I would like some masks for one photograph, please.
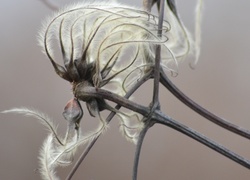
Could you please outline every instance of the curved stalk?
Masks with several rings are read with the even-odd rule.
[[[134,160],[133,171],[132,180],[137,180],[138,169],[139,161],[141,150],[142,144],[146,134],[148,130],[153,124],[151,126],[150,122],[149,123],[148,122],[140,133],[137,143],[136,148]],[[149,122],[151,119],[148,119]]]
[[[248,139],[250,139],[250,131],[242,128],[236,125],[231,123],[224,119],[212,113],[206,109],[202,107],[187,96],[182,92],[171,82],[163,71],[161,71],[161,77],[160,81],[162,85],[168,89],[171,93],[183,103],[196,112],[208,120],[226,129],[239,135]]]
[[[155,122],[158,123],[165,125],[174,129],[184,134],[201,143],[208,147],[225,156],[230,159],[247,168],[250,169],[250,161],[219,144],[203,135],[188,127],[182,124],[168,116],[164,114],[160,111],[156,111],[155,116]]]

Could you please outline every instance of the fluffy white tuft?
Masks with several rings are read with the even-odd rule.
[[[144,126],[144,124],[141,120],[141,119],[137,113],[120,113],[122,112],[115,114],[119,117],[120,121],[120,131],[125,138],[130,142],[132,142],[135,144],[137,144],[138,137],[140,133]]]
[[[40,162],[40,166],[39,171],[40,172],[43,179],[46,180],[59,180],[55,173],[55,168],[56,168],[55,164],[51,163],[53,162],[53,157],[55,153],[54,145],[53,143],[54,139],[52,134],[50,134],[44,142],[40,152],[40,156],[39,158]]]

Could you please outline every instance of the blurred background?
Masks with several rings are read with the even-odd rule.
[[[250,30],[249,12],[250,2],[242,0],[210,0],[205,2],[202,30],[202,44],[200,60],[195,70],[191,70],[188,66],[188,61],[181,64],[179,75],[171,79],[184,93],[204,107],[236,124],[250,130],[250,54],[249,34]],[[40,48],[37,44],[37,34],[41,26],[41,21],[53,12],[39,0],[1,0],[0,7],[0,111],[21,106],[33,107],[48,114],[58,125],[59,132],[63,134],[67,125],[61,114],[66,103],[72,96],[70,84],[57,76],[48,60],[42,53]],[[199,143],[167,127],[156,125],[146,135],[142,150],[138,179],[143,180],[187,180],[219,180],[223,179],[232,180],[236,179],[247,180],[250,176],[250,171]],[[7,180],[16,180],[41,179],[37,171],[39,150],[47,134],[44,126],[34,119],[12,114],[0,114],[0,179]],[[125,140],[119,132],[119,125],[117,120],[113,120],[109,129],[98,141],[76,173],[73,180],[126,180],[131,179],[135,146]],[[181,103],[166,90],[161,87],[161,106],[163,111],[177,120],[191,127],[239,154],[250,159],[250,142],[211,123],[198,115]],[[194,12],[195,0],[177,0],[180,15],[188,28],[192,31],[194,23]],[[151,99],[152,82],[148,82],[136,95],[138,102],[147,105]],[[97,120],[89,117],[86,109],[82,124],[85,130],[92,130]],[[57,0],[50,0],[55,6],[62,7],[75,1]],[[72,166],[68,168],[59,168],[58,173],[62,180],[66,177]],[[120,0],[122,2],[136,6],[141,6],[141,0]]]

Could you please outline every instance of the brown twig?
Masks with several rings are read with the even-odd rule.
[[[76,163],[68,175],[66,179],[66,180],[70,180],[73,176],[85,158],[96,142],[100,136],[100,135],[96,137],[87,145],[87,146],[83,152],[80,156]],[[124,97],[124,98],[128,98],[143,84],[151,78],[152,78],[152,71],[146,74],[138,81],[137,82],[127,93]],[[110,112],[110,113],[106,119],[107,124],[108,123],[112,120],[116,113],[114,112]],[[118,104],[115,107],[115,109],[119,110],[122,106]]]
[[[175,86],[169,79],[163,71],[161,73],[161,84],[165,87],[177,98],[183,103],[196,112],[208,120],[226,129],[239,135],[248,139],[250,139],[250,131],[231,123],[224,119],[212,113],[206,109],[202,107],[198,104],[188,97]]]
[[[168,116],[159,110],[155,110],[152,114],[152,119],[157,123],[163,124],[167,126],[175,129],[205,145],[225,156],[236,162],[249,169],[250,169],[250,161],[246,159],[227,149],[221,145],[213,141],[190,128],[182,124]],[[96,90],[95,88],[83,88],[79,87],[78,94],[79,92],[79,97],[81,100],[81,97],[85,98],[85,96],[98,98],[102,97],[105,99],[109,100],[133,111],[139,113],[145,117],[148,117],[148,114],[150,114],[151,110],[150,108],[143,106],[137,104],[132,101],[128,100],[125,98],[117,95],[109,91],[104,90],[100,89]]]
[[[161,45],[156,45],[155,58],[154,75],[154,80],[153,93],[152,110],[159,108],[160,105],[159,100],[159,89],[160,73],[161,55]],[[158,22],[158,37],[161,38],[162,36],[162,31],[164,16],[165,0],[161,0],[160,3],[159,21]]]
[[[138,168],[140,155],[142,144],[145,136],[149,128],[153,126],[154,122],[151,121],[151,116],[153,112],[157,109],[158,110],[160,109],[159,94],[160,73],[161,55],[161,45],[156,45],[155,56],[155,64],[153,68],[154,70],[154,76],[153,93],[153,97],[150,107],[151,105],[151,111],[149,115],[144,117],[146,118],[144,119],[145,125],[143,129],[139,135],[135,153],[133,171],[132,179],[135,180],[137,179]],[[162,31],[164,16],[165,0],[160,0],[160,7],[158,25],[158,37],[161,38],[162,36]],[[146,4],[147,4],[146,8],[149,12],[151,10],[151,6],[153,5],[152,1],[147,1],[147,3],[144,2],[146,1],[142,1]],[[151,5],[149,9],[149,4]]]
[[[230,159],[247,168],[250,169],[250,161],[243,157],[237,154],[221,145],[217,143],[203,135],[188,127],[182,124],[168,116],[164,114],[160,111],[156,111],[155,114],[155,121],[158,123],[165,125],[174,129],[184,134],[201,143],[208,147],[225,156]]]

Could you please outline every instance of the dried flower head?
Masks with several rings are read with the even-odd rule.
[[[56,14],[46,22],[43,29],[40,33],[39,41],[44,51],[49,58],[56,72],[59,76],[72,83],[86,81],[92,86],[103,88],[112,82],[120,83],[123,82],[125,89],[119,88],[117,93],[124,94],[124,93],[133,80],[137,79],[150,67],[154,65],[154,48],[156,44],[162,44],[162,65],[165,69],[175,71],[179,60],[186,56],[189,52],[190,48],[190,40],[186,31],[181,23],[168,8],[167,11],[167,18],[163,25],[163,36],[160,38],[157,33],[158,18],[154,15],[139,9],[115,3],[101,2],[97,4],[91,3],[79,4],[65,9]],[[56,59],[63,59],[63,66],[59,64]],[[57,49],[59,50],[62,56],[58,57]]]
[[[162,32],[160,37],[158,33],[158,17],[146,11],[114,2],[107,1],[107,2],[77,4],[73,6],[65,8],[47,20],[40,34],[39,42],[52,64],[55,70],[58,75],[72,84],[74,93],[75,88],[80,84],[85,87],[89,86],[93,87],[106,89],[122,96],[132,87],[135,82],[141,78],[144,74],[153,69],[155,62],[155,49],[156,45],[161,45],[162,49],[161,56],[161,67],[166,71],[177,72],[178,62],[192,52],[193,42],[189,34],[177,16],[177,12],[172,11],[171,7],[166,6],[166,18],[163,23]],[[59,157],[65,157],[64,152],[70,152],[79,145],[101,134],[106,129],[107,124],[100,114],[100,111],[107,109],[116,113],[121,121],[121,133],[129,140],[136,143],[138,135],[144,125],[139,115],[133,112],[123,112],[116,110],[107,104],[103,99],[91,98],[81,99],[86,102],[90,115],[99,117],[101,122],[98,128],[92,133],[81,137],[76,141],[69,142],[68,139],[73,139],[72,134],[66,141],[67,147],[64,151],[60,150]],[[80,120],[78,118],[82,116],[82,111],[77,99],[72,99],[66,106],[63,114],[65,118],[71,120],[69,124],[75,123],[75,127],[78,128]],[[63,66],[58,62],[63,59]],[[46,141],[50,141],[49,137]],[[135,119],[133,124],[132,119]]]
[[[142,118],[137,113],[124,111],[119,111],[109,105],[104,99],[100,98],[87,97],[81,100],[85,101],[90,115],[100,119],[100,124],[94,132],[82,135],[80,131],[80,121],[83,115],[83,111],[76,94],[75,90],[77,86],[86,87],[94,87],[97,89],[105,89],[122,96],[132,87],[134,83],[142,77],[148,72],[153,70],[155,63],[155,53],[156,45],[160,45],[162,50],[161,55],[161,67],[166,71],[177,72],[178,62],[190,54],[195,46],[191,37],[177,15],[177,11],[173,11],[173,4],[166,6],[166,18],[163,22],[162,31],[161,35],[158,34],[158,17],[144,10],[120,4],[115,1],[92,3],[88,2],[67,7],[55,14],[47,20],[39,34],[39,42],[58,75],[72,84],[74,96],[66,105],[63,112],[63,117],[68,121],[68,129],[63,141],[57,133],[55,127],[49,118],[43,114],[37,111],[24,108],[8,110],[4,112],[13,112],[22,113],[30,116],[34,116],[39,119],[48,126],[51,132],[45,141],[40,156],[41,165],[40,169],[44,179],[57,179],[54,169],[58,166],[62,166],[69,165],[72,161],[76,148],[80,145],[90,141],[104,132],[107,128],[107,123],[101,115],[101,111],[105,109],[116,113],[120,120],[121,124],[120,130],[125,137],[132,142],[137,143],[138,134],[143,129],[144,125]],[[63,59],[63,66],[58,62]]]
[[[135,82],[154,66],[155,54],[155,45],[160,44],[162,47],[161,64],[163,68],[168,71],[177,72],[178,61],[184,58],[190,52],[191,42],[187,32],[181,22],[167,5],[166,10],[166,19],[163,24],[162,36],[158,36],[158,17],[150,13],[140,9],[108,1],[109,2],[89,3],[78,4],[64,9],[47,20],[40,34],[39,42],[52,64],[57,74],[64,79],[72,83],[73,87],[73,91],[80,82],[85,86],[89,86],[107,89],[115,93],[123,96]],[[104,109],[105,102],[100,99],[87,98],[86,101],[88,109],[91,115],[96,116],[98,111]],[[63,59],[63,65],[59,64],[60,59]]]

